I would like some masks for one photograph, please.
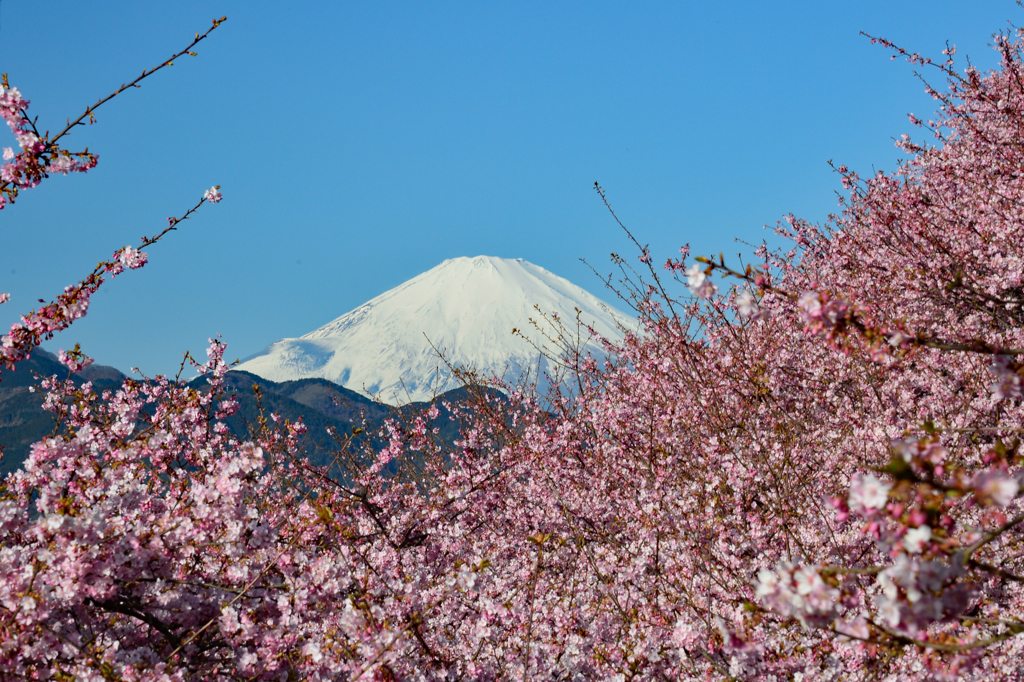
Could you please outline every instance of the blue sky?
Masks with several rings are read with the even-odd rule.
[[[167,216],[184,212],[212,184],[222,184],[225,197],[150,251],[150,265],[103,285],[87,316],[45,346],[53,350],[80,344],[101,363],[173,374],[185,349],[202,354],[207,336],[222,333],[232,358],[251,355],[279,338],[301,335],[450,257],[484,255],[525,258],[608,298],[581,258],[610,273],[609,253],[633,251],[594,193],[592,183],[600,180],[621,218],[661,261],[689,241],[697,254],[748,250],[734,239],[757,243],[786,212],[819,222],[835,209],[838,180],[827,165],[829,158],[865,173],[896,166],[893,138],[911,130],[905,114],[929,115],[935,108],[908,66],[858,34],[865,30],[937,58],[948,40],[983,69],[995,66],[989,36],[1023,14],[1011,0],[974,3],[927,0],[832,2],[396,2],[134,1],[0,0],[0,68],[31,102],[41,127],[53,129],[102,95],[183,47],[217,15],[230,17],[197,51],[99,110],[97,124],[77,131],[69,144],[99,153],[99,166],[85,176],[51,178],[0,212],[0,289],[13,295],[0,311],[4,330],[40,298],[49,300],[117,249],[161,228]],[[13,135],[0,129],[0,147],[14,145]]]

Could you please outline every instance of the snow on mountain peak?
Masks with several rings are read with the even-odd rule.
[[[244,362],[237,368],[276,382],[307,378],[324,378],[353,390],[368,392],[391,404],[425,400],[458,386],[438,351],[454,366],[474,368],[485,378],[498,376],[514,382],[527,370],[533,378],[550,369],[550,365],[530,343],[512,332],[517,328],[539,346],[551,347],[529,320],[542,321],[538,311],[561,320],[575,334],[576,309],[581,310],[580,319],[605,338],[620,340],[619,326],[634,327],[636,322],[570,282],[524,260],[479,256],[452,258],[299,338],[282,339]],[[587,344],[595,354],[602,354],[597,342]]]

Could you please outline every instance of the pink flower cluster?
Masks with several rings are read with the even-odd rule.
[[[13,324],[8,335],[0,336],[0,357],[8,369],[13,369],[16,362],[28,358],[39,343],[66,328],[75,320],[85,316],[88,308],[91,296],[103,282],[103,278],[94,274],[74,286],[66,287],[64,292],[53,302],[21,317],[21,322]]]
[[[0,84],[0,113],[15,137],[21,150],[17,155],[10,146],[3,149],[4,164],[0,164],[0,210],[8,203],[12,203],[20,190],[37,186],[48,173],[59,173],[65,175],[71,172],[85,172],[95,167],[98,161],[97,155],[86,152],[71,153],[41,139],[27,112],[30,102],[23,98],[19,90],[9,86],[5,77]]]
[[[695,264],[686,270],[687,284],[690,291],[693,295],[700,299],[708,299],[717,294],[718,288],[708,276],[704,268]]]
[[[125,268],[132,269],[137,269],[143,267],[148,261],[148,255],[145,253],[127,246],[114,253],[109,265],[107,265],[106,270],[112,277],[122,273]]]
[[[81,352],[80,348],[76,343],[76,347],[72,351],[68,352],[62,349],[58,353],[58,361],[69,368],[73,372],[78,372],[93,363],[94,359],[86,356]]]

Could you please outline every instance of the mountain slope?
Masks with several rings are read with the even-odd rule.
[[[45,393],[30,389],[39,383],[39,377],[57,376],[61,378],[72,378],[77,385],[90,380],[97,392],[118,387],[125,376],[113,367],[95,365],[88,367],[76,374],[69,374],[67,368],[60,364],[55,355],[41,348],[37,348],[31,357],[19,363],[15,370],[4,370],[0,377],[0,448],[3,452],[0,462],[0,477],[19,467],[29,452],[31,444],[53,434],[55,426],[55,415],[41,408]]]
[[[497,376],[514,382],[527,372],[532,378],[552,369],[538,348],[557,355],[556,345],[543,337],[557,333],[534,309],[563,321],[573,335],[577,334],[576,315],[604,338],[621,339],[620,326],[633,326],[633,320],[570,282],[524,260],[483,257],[451,259],[299,338],[282,339],[244,362],[237,368],[276,382],[319,377],[353,390],[372,394],[391,404],[421,401],[458,386],[438,352],[453,366],[476,369],[484,379]],[[587,348],[596,354],[603,354],[598,343],[584,338]],[[527,335],[536,346],[513,333],[515,329]],[[531,319],[540,323],[540,330],[531,325]]]

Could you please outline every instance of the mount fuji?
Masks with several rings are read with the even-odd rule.
[[[635,328],[636,321],[563,278],[523,260],[480,256],[450,259],[307,334],[278,341],[235,368],[277,382],[318,377],[393,404],[422,401],[459,386],[448,366],[475,370],[484,380],[496,376],[512,383],[527,375],[532,381],[555,369],[544,354],[557,356],[555,319],[575,338],[577,331],[576,317],[605,339],[619,341],[625,328]],[[596,356],[606,355],[584,326],[579,329],[581,346]]]

